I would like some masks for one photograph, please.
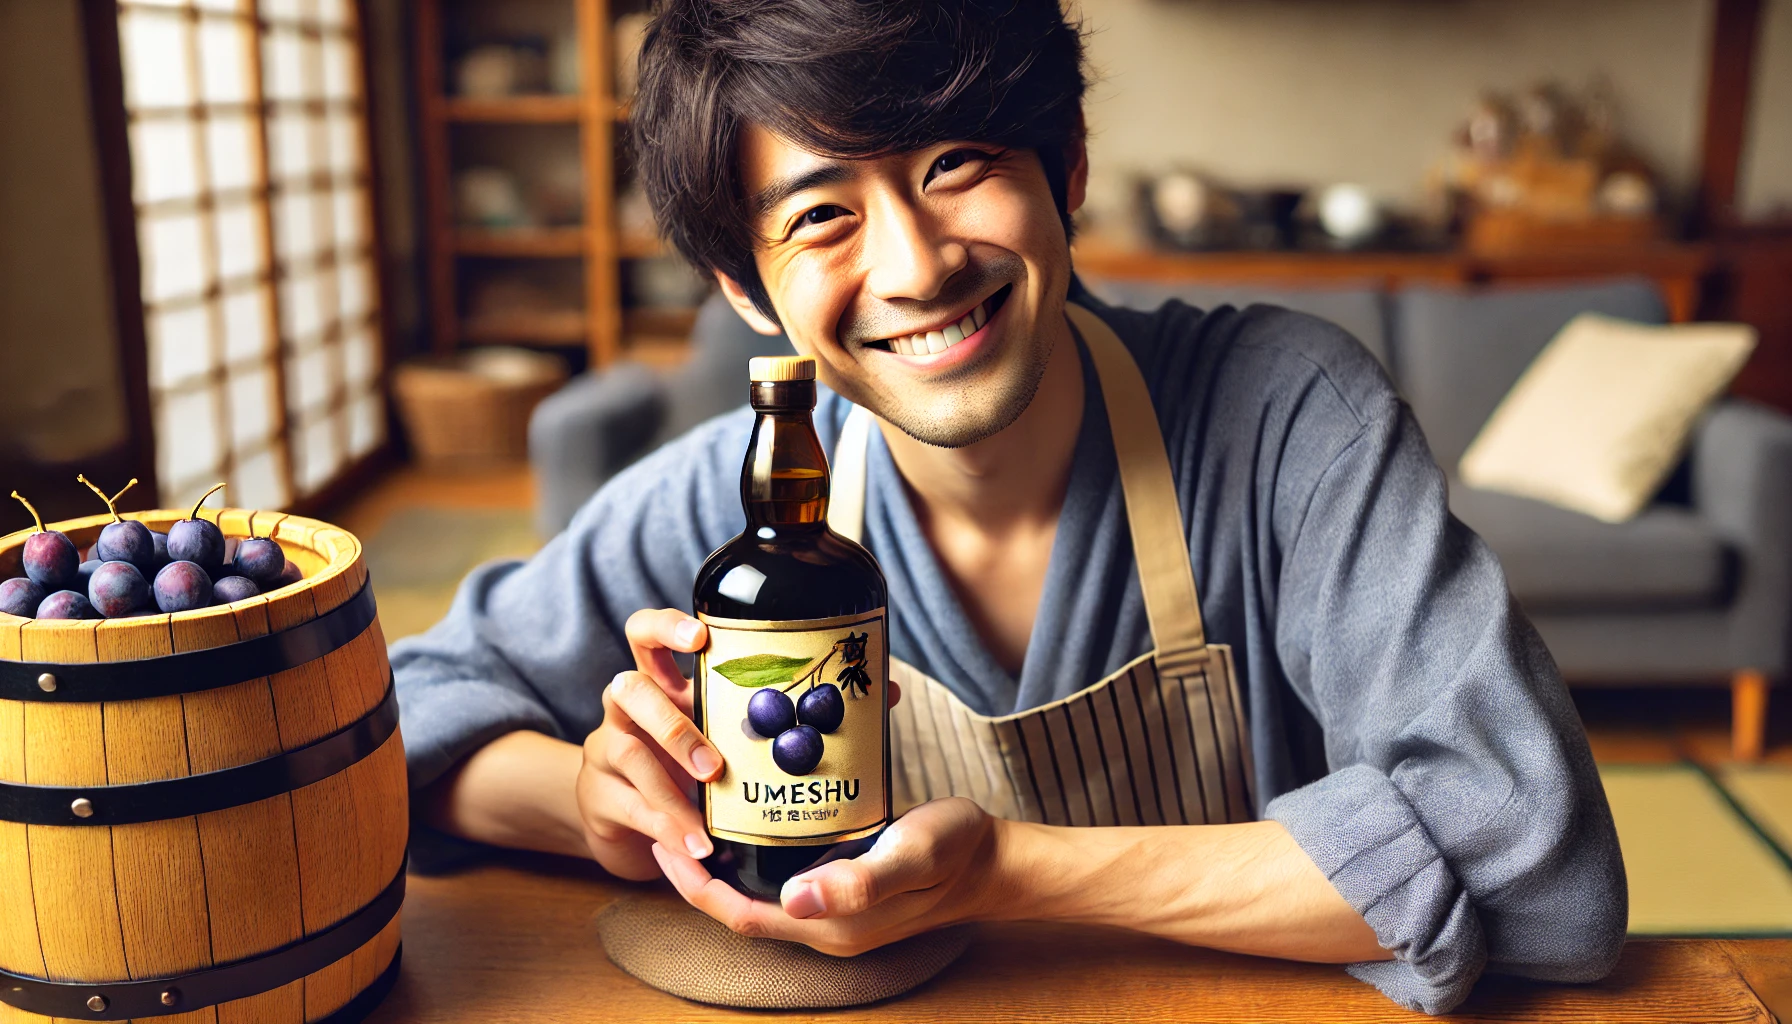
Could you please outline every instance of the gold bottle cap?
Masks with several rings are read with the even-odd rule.
[[[750,379],[754,382],[778,382],[812,380],[816,379],[816,364],[813,357],[803,356],[769,356],[751,358],[749,362]]]

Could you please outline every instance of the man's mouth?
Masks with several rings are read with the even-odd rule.
[[[924,356],[943,352],[976,333],[996,314],[1012,292],[1013,285],[1009,283],[955,320],[941,326],[910,334],[866,343],[868,347],[909,356]]]

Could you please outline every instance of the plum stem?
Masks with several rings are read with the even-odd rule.
[[[792,681],[783,688],[781,692],[786,692],[805,681],[809,681],[812,689],[821,671],[832,658],[835,651],[831,651],[808,672]]]
[[[13,490],[10,496],[21,502],[32,514],[36,524],[39,533],[48,532],[45,527],[41,516],[32,504],[20,494],[17,490]]]
[[[200,509],[209,498],[213,494],[227,486],[225,482],[219,482],[206,492],[195,504],[191,513],[188,518],[195,520],[199,518],[198,514]]]
[[[113,523],[119,523],[123,521],[116,508],[116,501],[139,482],[137,478],[133,478],[117,493],[109,497],[82,474],[77,474],[77,480],[95,493],[106,505],[113,518]]]

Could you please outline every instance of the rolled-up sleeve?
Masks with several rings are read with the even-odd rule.
[[[1558,981],[1596,980],[1613,968],[1627,928],[1627,890],[1615,829],[1577,714],[1542,640],[1512,600],[1497,559],[1481,540],[1448,512],[1446,484],[1408,410],[1391,399],[1331,461],[1308,498],[1280,569],[1275,646],[1289,683],[1323,726],[1329,775],[1270,801],[1265,816],[1282,823],[1396,959],[1351,965],[1349,971],[1407,1007],[1437,1014],[1457,1006],[1484,970]]]

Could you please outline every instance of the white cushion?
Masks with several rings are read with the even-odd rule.
[[[1629,520],[1645,506],[1677,462],[1697,417],[1723,390],[1746,361],[1756,342],[1756,331],[1748,325],[1711,323],[1652,326],[1584,313],[1568,323],[1533,362],[1496,409],[1460,460],[1459,477],[1470,486],[1533,498],[1613,523]]]

